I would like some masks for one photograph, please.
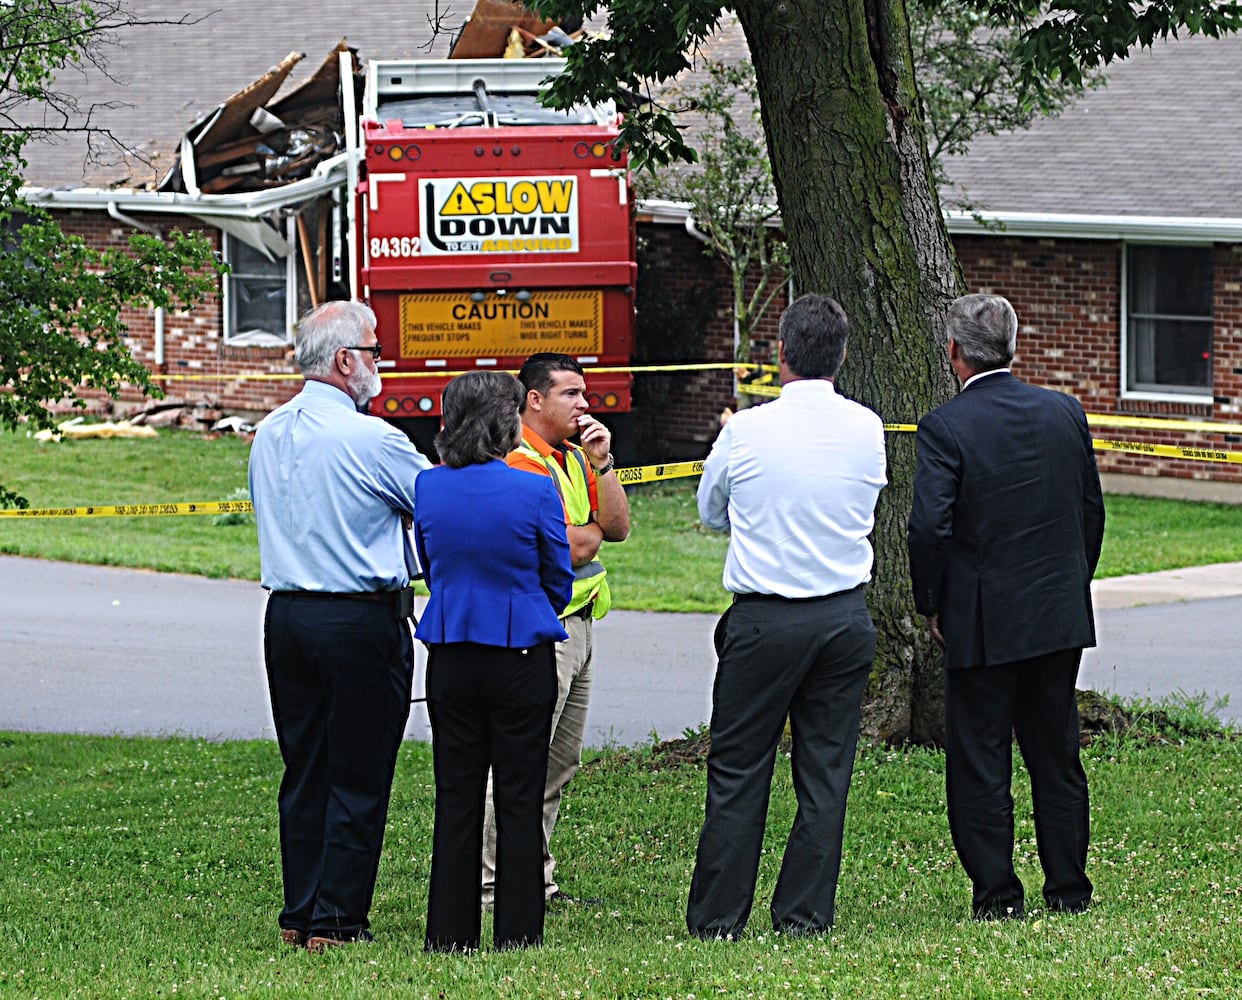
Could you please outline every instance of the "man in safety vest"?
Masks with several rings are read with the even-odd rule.
[[[592,621],[606,615],[611,602],[605,569],[597,557],[602,542],[622,542],[629,534],[628,499],[615,474],[610,431],[589,414],[582,366],[570,356],[557,353],[538,353],[528,358],[518,375],[527,393],[522,407],[522,443],[507,458],[512,467],[551,477],[563,502],[575,578],[571,600],[560,617],[569,639],[557,644],[558,693],[553,715],[544,803],[544,873],[547,900],[599,904],[599,900],[578,899],[560,890],[553,878],[555,862],[549,848],[563,790],[579,768],[591,685]],[[484,905],[492,904],[496,859],[495,823],[490,779],[487,792],[482,871]],[[566,439],[579,434],[580,446]]]

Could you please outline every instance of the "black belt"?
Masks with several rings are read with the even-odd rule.
[[[272,591],[273,595],[299,600],[310,600],[314,601],[333,600],[357,601],[384,605],[392,610],[395,619],[417,621],[414,616],[414,591],[408,587],[400,590],[392,590],[361,592],[325,592],[300,590]]]
[[[593,601],[589,601],[580,608],[561,617],[564,618],[576,618],[584,620],[590,619],[593,615]]]
[[[392,603],[402,591],[341,592],[325,592],[298,590],[289,591],[273,591],[274,594],[300,599],[337,600],[358,600],[379,603]]]
[[[733,603],[743,603],[757,601],[777,601],[789,603],[797,603],[824,600],[863,589],[866,584],[860,584],[853,588],[824,595],[794,598],[776,594],[754,593],[734,593],[733,598]]]

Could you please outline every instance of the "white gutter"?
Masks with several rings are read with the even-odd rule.
[[[1026,213],[945,211],[945,219],[949,232],[957,234],[1115,240],[1147,240],[1170,243],[1242,242],[1242,218],[1191,217]],[[656,199],[638,201],[637,212],[645,221],[689,227],[693,225],[691,206],[687,203]]]
[[[985,212],[976,217],[967,211],[945,211],[945,219],[950,233],[987,235],[1112,240],[1149,240],[1164,243],[1201,243],[1242,241],[1242,218],[1064,214],[1005,212]]]
[[[329,193],[346,182],[346,152],[320,162],[311,177],[273,188],[251,192],[212,195],[208,194],[193,195],[184,193],[90,188],[68,189],[22,188],[18,195],[28,203],[50,209],[107,210],[110,205],[131,212],[169,213],[205,217],[262,218],[270,213]]]

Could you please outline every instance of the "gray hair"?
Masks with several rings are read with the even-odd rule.
[[[376,329],[376,317],[373,310],[359,302],[342,300],[332,300],[321,304],[303,316],[296,328],[296,340],[295,359],[303,375],[321,377],[330,376],[336,354],[341,348],[357,345],[366,331]]]
[[[843,361],[849,328],[848,320],[840,304],[833,298],[815,293],[808,293],[799,297],[782,313],[779,323],[779,337],[784,346],[784,360],[793,374],[803,378],[834,378]]]
[[[1014,309],[1008,300],[1002,296],[985,294],[973,294],[960,297],[951,304],[946,321],[947,335],[955,341],[965,363],[977,373],[1008,366],[1012,360],[1015,352],[1018,321]]]
[[[468,371],[451,380],[444,389],[442,396],[443,428],[436,436],[434,444],[443,464],[454,468],[483,463],[508,454],[517,444],[521,423],[518,411],[525,395],[522,384],[512,375],[503,371]]]

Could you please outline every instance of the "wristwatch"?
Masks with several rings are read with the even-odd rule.
[[[615,465],[615,461],[613,456],[610,452],[604,465],[594,469],[597,476],[602,476],[607,474],[613,470]]]

